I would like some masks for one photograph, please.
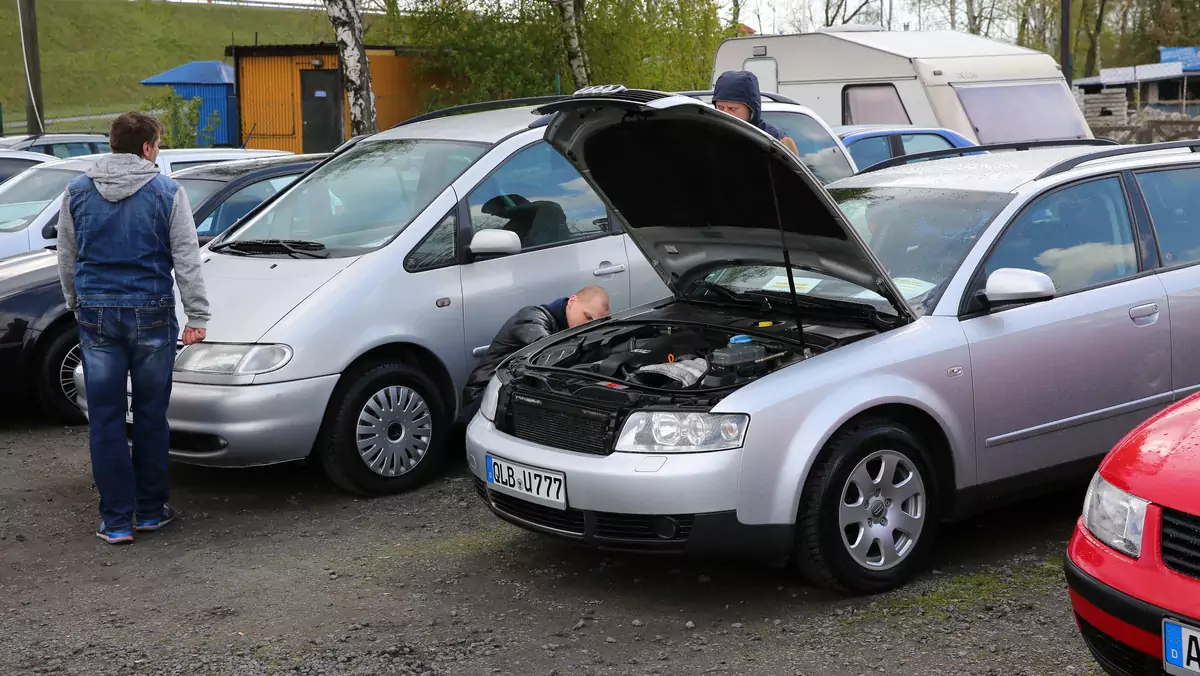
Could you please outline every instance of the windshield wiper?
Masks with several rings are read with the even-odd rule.
[[[237,240],[223,242],[210,246],[210,250],[219,251],[228,249],[236,253],[283,253],[296,258],[304,256],[315,258],[328,258],[329,254],[324,244],[317,242],[300,240],[263,239],[253,239],[249,240]]]

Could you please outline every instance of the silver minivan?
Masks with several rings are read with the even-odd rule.
[[[520,307],[549,302],[593,283],[607,289],[614,312],[670,296],[670,292],[624,232],[623,224],[570,163],[544,140],[546,119],[527,106],[415,121],[364,139],[306,174],[201,251],[212,314],[206,342],[180,349],[169,411],[173,460],[200,465],[235,467],[276,463],[315,456],[338,486],[360,494],[381,495],[410,489],[435,474],[465,380],[503,322]],[[831,131],[799,105],[771,104],[772,122],[813,143],[804,160],[831,177],[844,176],[852,165]],[[80,371],[75,377],[83,410],[88,409]],[[831,145],[818,148],[815,136],[828,133]]]

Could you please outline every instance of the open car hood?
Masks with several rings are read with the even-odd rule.
[[[889,276],[815,177],[785,146],[763,131],[691,97],[617,88],[593,88],[537,109],[539,113],[552,114],[544,138],[581,172],[583,176],[620,216],[633,239],[678,298],[712,270],[725,264],[785,266],[789,259],[797,278],[807,269],[856,284],[885,298],[904,320],[915,317]]]

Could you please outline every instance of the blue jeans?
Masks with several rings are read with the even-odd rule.
[[[91,459],[94,479],[100,495],[99,515],[111,529],[130,526],[136,512],[147,516],[159,513],[168,498],[168,471],[169,431],[167,415],[179,329],[173,307],[82,307],[77,312],[89,418]],[[126,382],[127,374],[132,384],[132,449],[126,432],[127,394]]]

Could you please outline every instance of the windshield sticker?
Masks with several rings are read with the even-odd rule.
[[[774,291],[790,293],[790,288],[787,275],[777,275],[761,288],[765,291]],[[797,293],[808,293],[823,280],[814,278],[797,277],[793,277],[794,286]]]
[[[903,297],[907,300],[917,297],[933,288],[934,284],[919,279],[913,278],[902,277],[900,278],[894,278],[893,281]],[[872,291],[865,290],[856,294],[852,297],[857,299],[874,300],[884,300],[882,296]]]

